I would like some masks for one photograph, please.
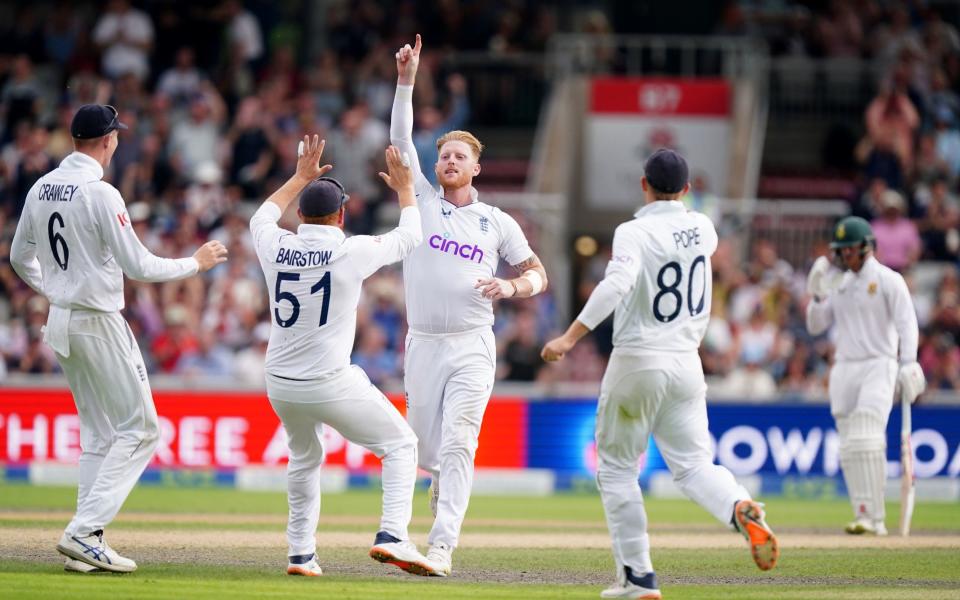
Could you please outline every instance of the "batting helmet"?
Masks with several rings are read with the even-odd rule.
[[[876,243],[876,239],[868,222],[860,217],[851,216],[840,220],[835,227],[833,237],[829,248],[836,250],[841,248],[868,244],[875,247]]]

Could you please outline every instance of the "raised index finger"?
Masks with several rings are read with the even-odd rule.
[[[416,38],[415,45],[413,49],[414,55],[418,56],[420,52],[422,47],[422,43],[420,34],[416,34]]]

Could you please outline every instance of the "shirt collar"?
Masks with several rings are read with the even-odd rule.
[[[854,273],[853,271],[848,270],[854,277],[860,278],[872,274],[879,262],[874,255],[871,255],[865,259],[864,263],[859,272]]]
[[[639,217],[654,214],[660,214],[686,212],[687,210],[681,201],[665,200],[657,200],[649,203],[642,207],[634,213],[634,217]]]
[[[442,187],[440,188],[441,200],[454,208],[465,208],[473,205],[479,203],[479,197],[478,190],[471,185],[470,191],[471,201],[468,205],[458,206],[448,201],[443,195],[443,191]]]
[[[346,237],[342,229],[338,227],[329,225],[309,224],[299,224],[297,231],[297,235],[305,238],[318,239],[333,239],[342,242]]]
[[[102,179],[104,174],[103,168],[100,163],[85,153],[74,151],[65,157],[60,164],[61,168],[73,170],[81,170],[89,173],[95,176],[97,180]]]

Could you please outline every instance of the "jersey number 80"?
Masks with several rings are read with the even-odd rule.
[[[662,323],[668,323],[674,320],[680,315],[683,305],[683,297],[679,288],[682,278],[682,267],[678,262],[672,261],[665,264],[659,271],[657,275],[657,282],[659,289],[653,300],[653,313],[656,320]],[[687,308],[691,317],[699,314],[704,310],[707,288],[705,256],[700,255],[693,260],[690,266],[687,284]],[[693,280],[698,266],[701,267],[700,272],[703,282],[703,286],[698,303],[694,306],[693,293]],[[672,296],[674,300],[674,307],[672,312],[668,314],[663,313],[661,303],[666,296]],[[672,270],[671,283],[667,284],[665,280],[668,272]]]

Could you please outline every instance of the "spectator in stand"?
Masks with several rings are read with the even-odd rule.
[[[714,223],[715,227],[719,228],[721,220],[721,203],[720,199],[710,191],[707,174],[701,171],[694,175],[692,179],[690,192],[683,199],[683,203],[687,208],[704,214]]]
[[[515,381],[534,381],[544,364],[540,357],[541,344],[536,327],[536,316],[528,310],[520,310],[514,319],[511,330],[505,340],[499,344],[501,348],[498,352],[506,367],[503,378]]]
[[[866,145],[861,144],[860,157],[866,164],[866,170],[868,178],[883,177],[889,186],[896,189],[902,188],[905,176],[912,166],[913,150],[913,136],[919,125],[919,116],[916,109],[906,93],[906,83],[901,75],[885,86],[867,107],[865,117],[867,132]]]
[[[951,180],[956,181],[960,175],[960,130],[957,130],[956,113],[942,105],[934,116],[936,147],[937,157],[945,164],[950,176]]]
[[[843,2],[830,2],[829,14],[822,14],[816,18],[814,26],[814,37],[822,53],[828,57],[859,57],[864,40],[863,25],[857,13],[850,4]]]
[[[334,124],[339,116],[347,107],[345,96],[345,77],[339,65],[336,53],[330,50],[326,50],[320,55],[315,66],[311,71],[308,77],[308,87],[313,98],[316,111],[326,120],[323,124],[323,129],[328,129]]]
[[[155,359],[160,373],[174,373],[178,363],[183,354],[194,351],[198,348],[198,342],[196,337],[192,332],[193,326],[190,322],[190,315],[188,309],[184,306],[177,303],[166,308],[164,318],[167,328],[154,339],[151,348],[151,352]]]
[[[74,58],[81,40],[81,23],[72,9],[71,3],[65,0],[60,0],[50,15],[44,30],[44,43],[47,56],[61,66],[68,66]]]
[[[263,38],[259,22],[250,12],[244,9],[243,4],[240,0],[228,0],[221,5],[227,24],[227,40],[231,50],[248,65],[252,67],[262,57],[264,49]]]
[[[14,208],[14,215],[19,216],[22,211],[27,194],[37,180],[56,166],[52,159],[46,152],[48,133],[45,128],[37,126],[32,128],[30,132],[30,140],[25,153],[21,156],[16,169],[15,180],[12,190],[15,199]]]
[[[240,383],[250,386],[263,387],[265,372],[265,357],[270,335],[270,322],[258,323],[253,332],[253,344],[238,353],[234,361],[234,375]]]
[[[932,341],[928,341],[921,346],[919,359],[927,376],[929,390],[953,390],[960,389],[960,350],[957,346],[952,335],[947,332],[933,336]]]
[[[924,258],[941,261],[957,261],[960,246],[960,234],[957,229],[960,224],[960,201],[949,189],[948,183],[945,176],[935,180],[930,187],[925,201],[924,214],[918,224],[924,250]]]
[[[40,89],[34,73],[33,65],[28,55],[19,53],[13,60],[9,75],[0,92],[0,114],[3,114],[4,130],[4,135],[0,143],[5,143],[11,140],[17,127],[21,123],[32,124],[36,122],[40,112],[39,99]]]
[[[357,347],[351,358],[351,363],[363,369],[373,384],[378,387],[382,387],[387,384],[398,384],[397,369],[398,360],[396,354],[387,348],[387,336],[384,330],[376,323],[368,322],[358,332]]]
[[[215,332],[210,329],[203,329],[197,337],[196,347],[183,351],[176,364],[175,372],[182,375],[193,376],[226,377],[230,376],[234,373],[233,366],[233,355],[228,349],[219,343]]]
[[[241,186],[245,198],[259,198],[264,196],[264,183],[273,163],[273,156],[271,140],[273,133],[268,116],[263,111],[262,103],[257,97],[247,97],[239,104],[234,122],[226,137],[227,143],[231,149],[229,175],[230,182]]]
[[[369,128],[367,122],[368,114],[364,105],[355,105],[341,115],[339,127],[331,131],[327,139],[331,163],[335,165],[334,175],[350,193],[351,201],[344,206],[348,211],[348,219],[345,224],[351,232],[364,234],[372,232],[374,224],[374,215],[382,195],[382,189],[376,174],[380,169],[380,165],[386,140],[374,129]]]
[[[948,111],[952,115],[960,114],[960,98],[955,91],[950,88],[950,82],[943,68],[936,68],[931,75],[930,84],[931,89],[926,99],[925,120],[925,128],[929,129],[934,125],[933,118],[939,114],[947,114],[943,111]]]
[[[417,128],[413,135],[413,139],[421,165],[421,170],[432,185],[436,185],[436,177],[434,167],[437,157],[436,140],[449,131],[460,129],[464,126],[469,117],[470,109],[466,91],[466,79],[460,74],[451,74],[447,80],[450,107],[446,115],[434,106],[429,104],[423,106],[418,110],[416,120]]]
[[[162,73],[158,81],[156,88],[157,93],[165,95],[170,99],[172,106],[183,109],[188,107],[192,99],[201,93],[201,83],[205,78],[195,64],[195,57],[194,50],[188,46],[182,46],[177,51],[174,65]]]
[[[905,216],[906,210],[906,204],[901,194],[894,190],[886,190],[881,198],[882,213],[880,217],[871,222],[871,227],[876,238],[876,256],[881,263],[899,272],[904,272],[918,260],[922,251],[921,242],[916,224]]]
[[[198,166],[211,163],[219,164],[218,148],[220,141],[220,130],[226,111],[223,101],[213,86],[206,82],[203,85],[203,92],[191,101],[189,118],[174,125],[168,144],[168,149],[174,169],[185,179],[196,179]]]
[[[852,212],[854,216],[859,216],[869,221],[873,219],[882,212],[882,200],[884,193],[890,189],[886,180],[882,177],[875,177],[870,180],[868,185],[859,199],[852,208]]]
[[[93,39],[102,52],[102,67],[104,74],[110,78],[115,79],[127,74],[132,74],[140,81],[146,80],[149,74],[149,56],[154,40],[153,24],[149,15],[139,10],[132,8],[128,0],[109,0],[104,13],[97,23],[93,31]]]

